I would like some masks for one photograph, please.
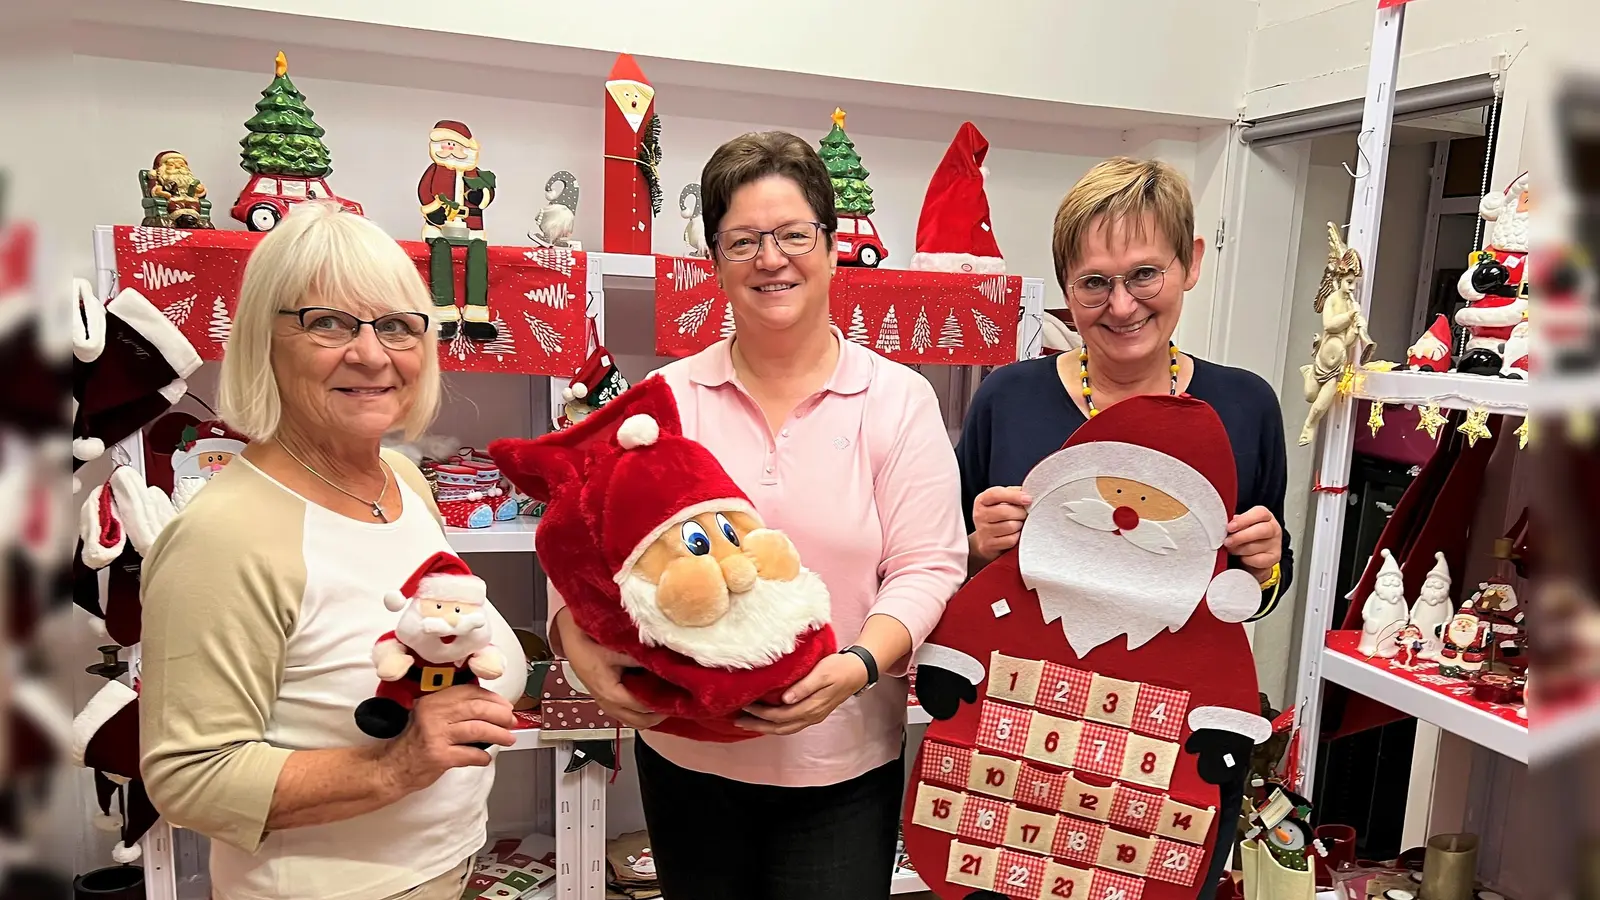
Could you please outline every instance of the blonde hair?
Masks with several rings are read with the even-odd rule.
[[[333,201],[300,202],[257,245],[246,266],[220,375],[219,414],[232,427],[256,442],[274,436],[281,422],[282,402],[270,359],[279,310],[300,308],[308,296],[353,301],[380,314],[397,311],[432,312],[431,299],[414,262],[391,236],[365,217],[345,212]],[[413,402],[400,424],[408,440],[421,435],[437,414],[441,393],[436,329],[429,327],[420,346],[423,359]]]
[[[1171,243],[1186,272],[1192,263],[1194,242],[1194,210],[1189,186],[1182,174],[1165,162],[1116,156],[1092,167],[1067,194],[1058,208],[1053,229],[1052,252],[1058,282],[1065,294],[1068,288],[1068,272],[1082,257],[1082,244],[1090,229],[1122,222],[1132,235],[1144,236],[1144,216],[1152,215],[1160,235]]]

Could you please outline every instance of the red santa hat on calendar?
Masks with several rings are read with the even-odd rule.
[[[909,267],[916,270],[988,274],[1005,273],[1005,263],[993,234],[985,185],[988,169],[982,165],[990,144],[971,122],[964,122],[930,181],[918,226],[915,251]]]

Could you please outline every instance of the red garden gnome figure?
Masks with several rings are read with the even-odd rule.
[[[766,527],[750,501],[705,447],[682,436],[677,406],[666,381],[653,375],[567,428],[532,440],[508,439],[491,442],[488,451],[516,487],[547,506],[535,538],[539,560],[576,623],[593,640],[638,662],[639,668],[626,670],[622,683],[651,710],[670,716],[655,729],[696,740],[731,742],[759,736],[732,724],[742,710],[756,700],[771,703],[838,647],[830,624],[830,595],[817,574],[804,568],[792,542],[782,532]]]
[[[1261,606],[1257,580],[1229,564],[1222,544],[1236,499],[1236,465],[1223,424],[1209,405],[1189,397],[1135,396],[1091,419],[1026,477],[1023,488],[1033,500],[1017,547],[986,567],[951,600],[942,621],[916,655],[918,697],[932,717],[906,801],[904,838],[914,866],[932,890],[947,899],[1065,897],[1095,900],[1193,900],[1211,897],[1237,816],[1252,749],[1272,734],[1260,711],[1252,653],[1242,623]]]
[[[375,697],[362,702],[356,710],[356,722],[363,732],[376,738],[391,738],[403,732],[414,704],[424,695],[459,684],[473,684],[498,678],[504,673],[504,659],[493,643],[493,633],[483,607],[487,601],[485,584],[459,558],[442,551],[435,554],[410,577],[400,591],[386,594],[385,605],[391,611],[405,611],[395,630],[383,635],[374,646],[373,659],[380,680]]]

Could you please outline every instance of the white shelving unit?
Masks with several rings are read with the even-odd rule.
[[[1396,370],[1391,372],[1363,371],[1354,395],[1359,398],[1395,405],[1425,406],[1430,403],[1437,403],[1441,409],[1471,410],[1482,407],[1492,414],[1518,416],[1526,415],[1533,389],[1530,383],[1522,380],[1449,373],[1415,372]]]

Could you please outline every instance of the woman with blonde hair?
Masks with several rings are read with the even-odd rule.
[[[141,699],[142,772],[153,804],[168,821],[211,838],[210,872],[215,896],[304,900],[455,899],[470,873],[470,858],[484,841],[495,746],[513,745],[511,701],[522,689],[521,648],[504,619],[486,602],[486,623],[505,662],[505,675],[482,686],[458,685],[424,695],[400,736],[377,741],[358,730],[354,709],[378,687],[372,649],[401,619],[384,604],[426,560],[449,547],[426,481],[408,459],[379,445],[391,430],[415,437],[433,420],[440,392],[437,344],[427,292],[413,261],[377,225],[325,202],[302,203],[259,243],[246,268],[222,370],[220,402],[223,419],[252,443],[211,480],[162,533],[144,564]]]

